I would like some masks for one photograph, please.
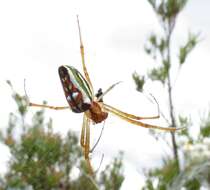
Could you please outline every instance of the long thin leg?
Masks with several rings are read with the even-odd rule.
[[[79,32],[80,42],[80,49],[82,61],[83,70],[85,75],[85,77],[89,84],[92,92],[93,92],[92,97],[93,95],[92,99],[94,96],[94,92],[93,88],[92,83],[89,76],[85,63],[84,48],[84,46],[82,40],[81,31],[79,21],[78,14],[77,16],[77,20]]]
[[[117,85],[123,81],[119,81],[119,82],[112,84],[102,95],[97,98],[98,102],[99,101],[110,91]]]
[[[93,176],[94,174],[93,170],[89,156],[90,150],[90,121],[87,117],[86,128],[86,133],[85,140],[84,153],[85,159],[87,163],[89,173]]]
[[[60,110],[69,109],[69,106],[52,106],[43,104],[39,104],[30,102],[29,98],[26,91],[26,79],[24,79],[24,88],[26,99],[28,106],[36,107],[47,108],[56,110]]]
[[[81,134],[80,143],[83,149],[83,150],[85,157],[86,162],[88,167],[89,172],[92,176],[95,173],[97,173],[98,169],[101,167],[99,165],[99,168],[95,171],[97,172],[94,172],[93,171],[91,163],[89,156],[89,153],[93,152],[99,141],[101,137],[104,127],[104,124],[102,130],[99,137],[97,141],[91,150],[90,149],[90,144],[89,146],[90,138],[90,131],[89,124],[90,126],[90,121],[86,115],[84,113],[83,120],[82,129]],[[104,155],[102,155],[102,158],[100,164],[101,165]]]
[[[94,174],[91,163],[89,156],[90,150],[90,121],[84,113],[83,120],[82,129],[81,134],[80,143],[83,149],[84,156],[87,164],[88,170],[89,171],[90,175],[94,175]]]
[[[139,126],[146,128],[160,129],[161,130],[175,132],[177,130],[184,129],[182,128],[176,128],[170,127],[166,128],[154,125],[149,124],[134,120],[130,118],[125,116],[126,115],[121,115],[120,113],[113,110],[114,109],[109,109],[108,107],[104,106],[104,109],[109,112],[110,112],[115,115],[128,122],[136,125]]]
[[[142,117],[127,113],[120,110],[109,105],[103,103],[103,107],[104,105],[106,109],[107,107],[109,110],[113,110],[115,113],[119,113],[119,114],[128,118],[130,118],[136,120],[151,119],[158,119],[160,117],[158,112],[158,115],[154,116],[148,116]]]
[[[83,118],[82,131],[81,132],[80,143],[83,148],[85,147],[85,136],[86,132],[87,118],[85,114],[84,113]]]
[[[104,120],[103,126],[100,133],[99,137],[93,147],[91,148],[90,153],[92,153],[94,151],[100,140],[104,129],[105,123],[105,122]]]
[[[84,151],[85,159],[88,159],[89,158],[90,148],[90,121],[87,117],[86,127],[85,125],[86,130],[84,131],[86,131],[85,138],[85,142]]]
[[[69,106],[53,106],[42,104],[38,104],[29,102],[29,106],[36,107],[47,108],[55,110],[59,110],[70,109]]]

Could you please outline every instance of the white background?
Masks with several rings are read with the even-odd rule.
[[[134,71],[144,75],[155,64],[143,51],[144,42],[151,32],[161,32],[157,19],[151,7],[146,0],[114,0],[99,1],[93,0],[85,1],[79,0],[75,1],[71,0],[60,1],[50,0],[39,0],[35,1],[29,0],[0,0],[0,107],[1,129],[7,124],[8,113],[17,109],[11,97],[11,91],[4,81],[9,79],[20,93],[24,93],[23,84],[24,77],[27,82],[27,92],[33,102],[41,102],[46,99],[51,105],[67,105],[56,69],[63,64],[73,65],[81,71],[81,60],[79,48],[79,41],[76,15],[79,14],[86,56],[86,62],[95,90],[101,87],[105,89],[110,85],[118,81],[124,81],[103,99],[106,103],[139,115],[151,115],[156,113],[156,106],[150,103],[145,96],[137,92],[131,76]],[[209,76],[210,44],[210,17],[209,13],[210,1],[206,0],[197,1],[191,0],[183,12],[179,16],[173,38],[173,63],[177,64],[177,45],[182,45],[186,40],[189,31],[201,32],[201,41],[189,56],[180,73],[174,85],[174,102],[176,106],[176,113],[191,116],[193,121],[198,122],[203,110],[208,110],[210,93],[208,85]],[[124,151],[125,179],[121,190],[131,189],[135,190],[139,189],[143,181],[142,172],[144,168],[153,167],[161,164],[161,158],[165,151],[170,154],[169,149],[161,142],[157,143],[148,133],[147,129],[134,126],[110,115],[106,122],[104,134],[93,156],[93,165],[97,168],[101,154],[105,153],[105,160],[103,165],[117,154],[119,150]],[[54,111],[50,110],[46,113],[53,118],[55,125],[55,131],[64,134],[70,129],[79,134],[81,128],[82,114],[74,114],[70,110],[62,111]],[[162,110],[167,113],[167,95],[158,82],[152,83],[148,80],[145,91],[154,95],[158,101]],[[1,146],[1,158],[0,167],[1,171],[5,171],[9,153],[6,147]],[[92,140],[97,139],[101,126],[96,125],[91,127],[92,131]],[[163,125],[165,124],[161,119],[152,123]],[[30,112],[34,112],[36,108],[31,108]],[[195,131],[199,129],[194,125]]]

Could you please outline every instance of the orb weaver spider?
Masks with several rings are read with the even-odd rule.
[[[112,85],[103,93],[101,89],[95,94],[85,63],[84,49],[79,21],[78,15],[77,17],[77,21],[79,33],[80,47],[80,51],[84,76],[75,68],[73,66],[63,65],[58,68],[58,71],[63,88],[65,96],[69,106],[53,106],[29,102],[29,106],[39,107],[52,109],[57,110],[70,109],[76,113],[84,113],[83,120],[80,142],[88,168],[90,174],[93,175],[94,173],[91,164],[89,154],[92,152],[90,148],[90,124],[91,120],[94,124],[100,123],[106,120],[109,112],[116,116],[132,124],[146,128],[150,128],[173,132],[177,130],[177,128],[170,127],[166,128],[154,125],[149,124],[139,121],[145,119],[156,119],[160,117],[159,114],[155,116],[143,117],[138,116],[124,112],[103,102],[103,96],[115,87],[119,82]]]

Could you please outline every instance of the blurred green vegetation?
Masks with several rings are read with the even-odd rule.
[[[188,2],[188,0],[148,0],[148,2],[152,7],[156,14],[163,32],[161,34],[153,32],[148,39],[145,46],[145,51],[156,63],[156,67],[149,70],[148,75],[140,75],[136,72],[132,75],[138,91],[142,92],[145,84],[147,80],[158,81],[162,84],[162,89],[159,90],[168,95],[168,99],[166,104],[168,108],[168,112],[160,112],[161,115],[165,120],[169,127],[185,127],[186,129],[176,133],[171,133],[170,138],[166,137],[166,133],[157,134],[155,131],[151,131],[151,135],[157,140],[162,139],[171,149],[171,155],[163,156],[162,161],[162,166],[157,168],[153,168],[145,171],[145,184],[142,190],[179,190],[183,189],[190,190],[198,190],[202,188],[210,189],[210,120],[210,112],[207,113],[200,123],[193,124],[191,121],[190,116],[185,116],[175,113],[174,96],[174,84],[175,84],[179,73],[193,49],[195,48],[199,41],[199,35],[192,32],[188,33],[188,39],[178,48],[178,52],[176,54],[174,49],[171,49],[173,32],[177,21],[178,16]],[[192,136],[191,126],[200,128],[199,134],[195,135],[195,132]],[[172,53],[178,55],[176,60],[172,60]]]
[[[0,189],[9,190],[15,189],[16,190],[32,189],[37,190],[82,190],[80,189],[91,190],[101,189],[108,190],[119,190],[124,179],[122,163],[123,156],[122,153],[110,163],[101,172],[100,169],[94,177],[89,176],[87,167],[79,145],[77,136],[71,131],[70,131],[64,136],[53,131],[53,123],[52,119],[46,119],[45,114],[43,109],[37,111],[31,116],[29,116],[27,103],[28,101],[26,97],[21,95],[14,90],[10,81],[6,81],[12,88],[12,96],[17,105],[17,111],[14,113],[10,113],[7,126],[0,131],[0,141],[7,146],[11,154],[8,164],[8,169],[5,175],[1,174]],[[80,172],[76,172],[77,169]]]

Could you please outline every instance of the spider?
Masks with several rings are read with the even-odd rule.
[[[62,84],[65,96],[69,106],[53,106],[29,102],[29,106],[39,107],[52,109],[57,110],[70,109],[76,113],[83,113],[83,121],[81,133],[80,142],[88,168],[90,175],[94,174],[89,155],[93,151],[90,148],[90,122],[96,124],[106,120],[109,112],[116,116],[132,124],[146,128],[150,128],[173,132],[177,130],[177,128],[170,127],[166,128],[141,122],[140,120],[147,119],[156,119],[160,117],[159,114],[155,116],[144,117],[138,116],[124,112],[103,102],[103,97],[120,82],[116,83],[111,86],[103,93],[101,89],[95,94],[85,63],[84,49],[81,32],[78,15],[77,17],[77,21],[79,33],[80,47],[80,51],[84,76],[75,68],[72,66],[67,65],[63,65],[58,68],[58,72],[60,77],[61,84]]]

